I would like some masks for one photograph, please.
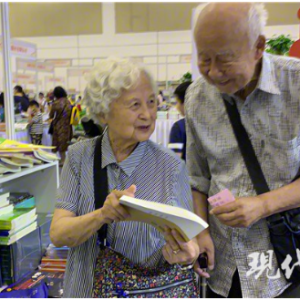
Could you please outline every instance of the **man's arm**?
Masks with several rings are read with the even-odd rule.
[[[300,207],[300,178],[292,183],[289,184],[280,188],[258,196],[258,198],[262,200],[264,208],[262,214],[262,218],[267,217],[276,213],[282,212],[290,209]]]
[[[300,178],[294,182],[278,189],[253,197],[245,197],[237,198],[236,201],[214,208],[209,212],[214,215],[224,224],[233,227],[248,227],[260,220],[276,213],[282,212],[290,209],[300,207]]]

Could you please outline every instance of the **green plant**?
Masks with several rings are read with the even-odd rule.
[[[294,42],[290,37],[289,35],[285,36],[286,35],[280,35],[276,37],[274,36],[273,38],[268,40],[266,44],[267,45],[266,52],[273,54],[280,55],[288,55],[289,50],[292,45]]]
[[[189,72],[188,72],[184,74],[183,75],[180,79],[181,84],[182,83],[187,81],[191,81],[192,79],[192,74]]]

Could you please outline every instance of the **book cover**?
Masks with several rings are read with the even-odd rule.
[[[122,196],[119,202],[127,208],[131,215],[132,216],[125,221],[137,221],[147,223],[151,225],[156,227],[159,231],[163,231],[163,226],[167,226],[172,229],[176,229],[184,237],[187,242],[196,236],[209,226],[205,221],[195,214],[185,209],[160,203],[138,199],[132,197],[126,196]]]
[[[0,215],[2,215],[10,213],[13,211],[14,207],[12,204],[2,207],[0,207]]]
[[[33,231],[37,228],[37,223],[36,221],[22,229],[6,237],[2,236],[0,236],[0,245],[10,245]]]
[[[10,193],[8,192],[6,193],[2,193],[0,196],[0,207],[2,203],[6,203],[8,198],[10,195]]]
[[[16,165],[9,164],[1,160],[1,157],[0,160],[0,172],[1,174],[10,173],[16,173],[21,171],[21,167],[20,166],[16,166]]]
[[[20,224],[16,227],[14,229],[8,230],[0,230],[0,236],[2,236],[7,237],[12,235],[23,229],[37,220],[37,215],[33,215],[33,216],[27,219],[26,222],[24,222]]]
[[[37,145],[21,143],[14,140],[11,140],[0,137],[0,149],[3,150],[20,150],[25,151],[29,149],[33,150],[34,149],[52,149],[56,147],[51,146]]]
[[[2,215],[0,215],[0,230],[9,230],[14,229],[19,226],[20,226],[25,223],[36,214],[36,208],[28,210],[15,210],[12,212],[8,214]]]
[[[33,164],[30,162],[18,159],[14,159],[1,156],[1,162],[3,162],[10,165],[20,167],[33,167]]]

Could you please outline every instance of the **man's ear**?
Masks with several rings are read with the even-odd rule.
[[[264,50],[265,50],[266,40],[265,36],[261,35],[260,35],[257,40],[256,42],[255,49],[255,59],[258,60],[262,57]]]

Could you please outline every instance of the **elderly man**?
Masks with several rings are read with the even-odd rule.
[[[249,255],[257,253],[268,255],[268,250],[273,250],[265,217],[300,206],[300,180],[290,183],[300,168],[299,152],[300,142],[299,126],[300,122],[300,60],[270,55],[264,52],[266,37],[262,34],[268,16],[262,4],[250,3],[208,3],[200,13],[195,26],[194,35],[197,49],[198,65],[202,77],[198,78],[189,88],[186,99],[187,159],[193,193],[195,211],[204,219],[208,219],[210,227],[197,238],[201,252],[207,252],[210,272],[208,273],[196,267],[199,274],[209,278],[208,297],[299,297],[299,287],[289,284],[282,273],[277,273],[279,268],[275,255],[269,257],[270,261],[261,274],[249,274],[252,259]],[[234,101],[241,116],[241,120],[249,136],[271,191],[267,193],[257,196],[238,146],[222,99],[224,95],[230,96],[229,101]],[[233,202],[214,208],[208,206],[207,197],[215,194],[226,188],[230,189],[237,199]]]

